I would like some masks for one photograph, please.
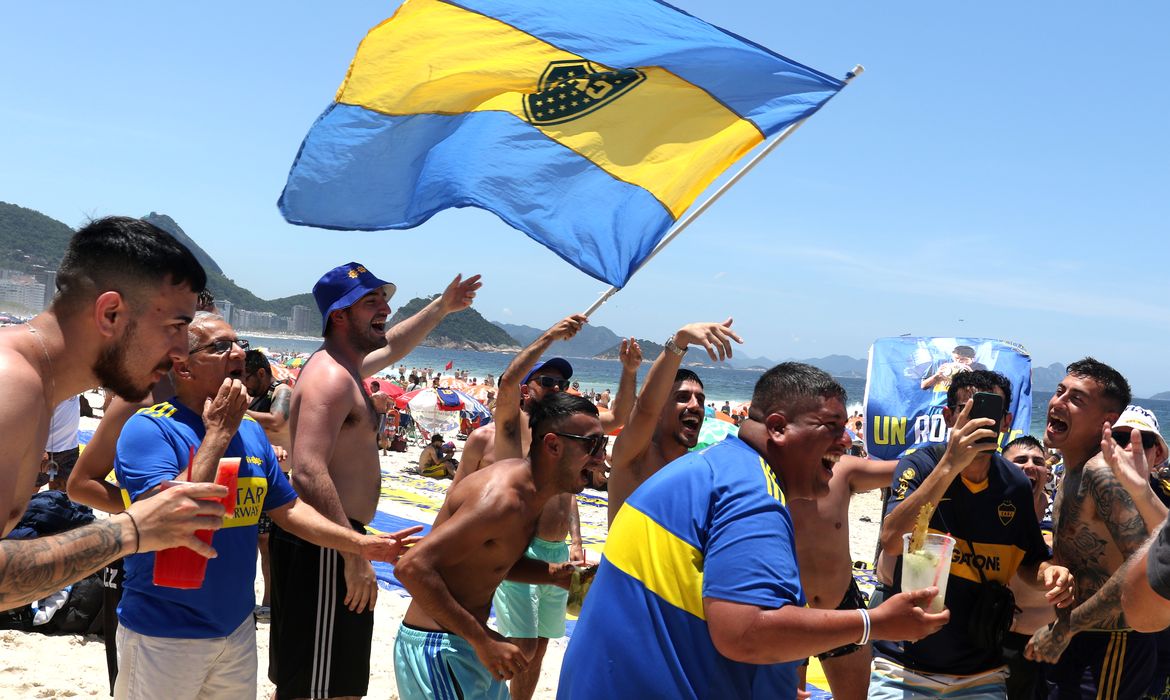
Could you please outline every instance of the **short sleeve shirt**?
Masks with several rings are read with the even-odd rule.
[[[611,527],[602,562],[569,645],[562,668],[558,697],[575,699],[668,697],[672,698],[793,697],[795,692],[795,663],[758,665],[735,662],[721,655],[712,643],[703,608],[704,597],[774,609],[805,602],[799,579],[791,520],[772,470],[750,446],[733,436],[723,442],[673,461],[639,487],[624,504]]]
[[[278,466],[272,447],[259,424],[246,416],[223,456],[241,458],[235,511],[214,534],[212,544],[218,556],[208,561],[203,587],[191,590],[153,586],[154,552],[126,556],[124,590],[118,609],[120,623],[143,635],[192,639],[228,636],[253,610],[259,513],[284,506],[297,496]],[[174,399],[139,411],[127,421],[118,440],[115,461],[116,478],[133,501],[186,468],[192,449],[197,450],[205,434],[202,418]]]

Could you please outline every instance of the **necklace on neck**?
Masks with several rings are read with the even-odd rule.
[[[30,333],[36,338],[41,348],[47,364],[50,382],[50,397],[55,395],[55,378],[52,361],[41,333],[29,322],[24,323],[28,328]]]

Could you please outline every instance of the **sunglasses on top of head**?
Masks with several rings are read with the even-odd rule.
[[[561,391],[565,391],[570,385],[570,381],[563,379],[558,379],[547,375],[543,375],[538,377],[534,377],[532,381],[538,382],[540,386],[547,389],[555,387],[559,388]]]
[[[586,443],[586,451],[591,456],[599,456],[603,453],[608,443],[608,436],[604,435],[585,436],[558,432],[552,432],[552,434],[562,437],[578,440]]]
[[[1130,444],[1132,430],[1124,430],[1120,432],[1116,431],[1111,432],[1113,440],[1120,448],[1127,448]],[[1145,451],[1154,448],[1158,443],[1157,436],[1151,432],[1143,432],[1141,435],[1142,446]]]

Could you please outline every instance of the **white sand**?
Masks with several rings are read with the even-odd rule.
[[[0,634],[0,698],[107,697],[108,685],[103,643],[99,637],[74,635],[52,636],[3,630]],[[381,459],[384,495],[382,509],[397,516],[430,523],[449,482],[439,482],[416,476],[410,470],[417,460],[419,448],[413,446],[405,453],[394,453]],[[401,590],[382,590],[375,611],[375,624],[369,693],[370,698],[397,698],[393,668],[393,643],[409,600]],[[853,497],[850,512],[852,558],[868,561],[872,560],[880,519],[880,498],[877,491]],[[604,495],[588,490],[581,502],[583,537],[593,560],[599,556],[604,535],[606,517]],[[543,666],[536,698],[553,698],[567,639],[550,642]],[[274,687],[266,680],[269,624],[259,624],[257,634],[260,684],[258,698],[270,698]],[[92,429],[97,421],[83,419],[82,429]],[[259,601],[262,584],[258,572],[256,583],[257,597]],[[96,399],[95,409],[100,409],[100,399]]]

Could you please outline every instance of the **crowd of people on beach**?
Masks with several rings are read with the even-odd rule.
[[[482,380],[492,391],[492,421],[470,427],[459,459],[442,434],[430,435],[419,469],[452,479],[431,529],[367,535],[380,495],[379,458],[400,435],[403,417],[379,386],[362,381],[382,371],[415,389],[440,384],[440,371],[396,365],[444,318],[471,306],[481,279],[458,276],[418,314],[388,326],[393,285],[355,261],[327,270],[311,291],[323,315],[322,343],[291,386],[215,310],[201,265],[182,243],[142,220],[112,216],[89,223],[73,237],[59,271],[52,307],[24,324],[0,329],[0,365],[10,388],[0,419],[9,441],[0,496],[11,532],[32,495],[47,484],[110,516],[52,536],[0,540],[0,603],[6,609],[37,601],[96,571],[119,590],[112,689],[117,698],[254,698],[258,690],[257,621],[271,621],[267,674],[280,698],[360,698],[368,691],[378,581],[370,561],[388,561],[411,598],[396,637],[392,660],[400,698],[531,698],[550,639],[565,637],[567,609],[580,610],[555,690],[559,698],[801,698],[807,661],[815,655],[836,698],[1142,698],[1170,693],[1170,535],[1164,530],[1170,486],[1158,469],[1170,455],[1153,413],[1132,404],[1129,385],[1119,371],[1091,357],[1072,363],[1048,405],[1045,435],[1020,437],[1001,447],[1013,388],[1009,379],[958,354],[946,378],[946,441],[887,462],[851,455],[860,416],[847,414],[845,390],[827,373],[803,363],[784,362],[761,374],[748,405],[718,407],[738,425],[734,434],[694,452],[709,407],[701,376],[680,365],[688,347],[723,361],[742,340],[730,320],[681,324],[638,386],[642,349],[633,338],[622,341],[616,392],[583,392],[555,345],[576,335],[588,319],[575,313],[560,320],[516,355],[501,376]],[[875,570],[877,590],[866,596],[855,580],[848,533],[851,496],[886,489]],[[587,561],[576,494],[607,479],[609,531],[600,561]],[[97,385],[114,396],[84,451],[57,439],[61,421],[79,414],[72,397]],[[920,534],[950,540],[951,551],[925,586],[905,581],[907,544]],[[201,554],[202,580],[190,588],[162,584],[159,551]],[[257,549],[265,593],[255,605]],[[998,415],[974,408],[990,395]],[[239,461],[225,483],[223,460]]]

